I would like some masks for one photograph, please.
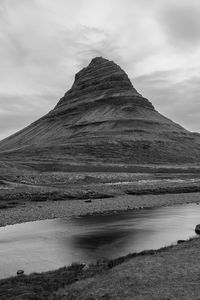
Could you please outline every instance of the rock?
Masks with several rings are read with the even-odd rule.
[[[196,224],[195,230],[196,234],[200,234],[200,224],[198,224],[197,226]]]
[[[107,293],[106,293],[102,295],[100,299],[106,300],[110,300],[111,298],[111,296]]]
[[[20,276],[24,274],[24,270],[18,270],[17,273],[18,276]]]
[[[93,201],[90,199],[86,200],[85,199],[85,203],[91,203]]]
[[[180,244],[185,242],[185,240],[179,240],[178,239],[177,244]]]

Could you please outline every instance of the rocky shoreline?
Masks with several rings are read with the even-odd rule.
[[[33,202],[27,202],[12,208],[2,209],[0,211],[0,226],[12,225],[14,224],[33,221],[58,218],[66,218],[88,214],[115,213],[122,211],[157,207],[188,203],[200,203],[200,192],[195,193],[166,194],[162,195],[122,195],[111,198],[101,199],[92,199],[91,201],[83,200],[69,200],[57,201]]]

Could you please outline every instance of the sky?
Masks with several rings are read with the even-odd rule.
[[[45,114],[55,106],[58,101],[71,86],[75,75],[80,69],[88,65],[92,58],[99,56],[115,61],[126,71],[134,86],[142,95],[150,100],[159,112],[191,131],[200,132],[200,12],[200,0],[194,0],[75,0],[0,0],[0,139],[4,138],[29,124]]]

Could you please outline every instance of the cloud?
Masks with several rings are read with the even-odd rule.
[[[180,124],[189,130],[194,131],[200,131],[199,118],[200,120],[200,104],[199,100],[200,96],[200,77],[195,75],[191,75],[184,79],[180,79],[179,75],[181,72],[181,70],[170,70],[168,71],[163,71],[155,72],[141,76],[137,77],[133,80],[132,80],[139,92],[140,92],[151,101],[152,100],[154,105],[157,110],[174,121]],[[196,73],[196,70],[190,70],[190,73]]]
[[[180,2],[176,1],[169,1],[168,4],[163,5],[162,9],[159,10],[159,14],[158,18],[168,38],[172,45],[184,51],[185,50],[191,49],[195,50],[195,46],[200,44],[200,30],[199,32],[200,24],[200,7],[199,2],[195,1],[184,1],[186,0]]]
[[[66,0],[0,0],[0,7],[0,115],[0,138],[25,126],[50,110],[71,86],[73,82],[75,73],[88,64],[93,57],[102,56],[115,61],[127,72],[130,78],[136,78],[132,81],[140,91],[156,105],[164,114],[173,118],[189,128],[199,130],[199,126],[193,117],[195,110],[195,99],[199,98],[198,81],[200,66],[199,58],[200,52],[199,38],[200,8],[199,0],[183,0],[179,2],[172,0],[133,0]],[[188,107],[184,99],[192,99],[190,112],[182,107]],[[179,110],[187,115],[187,120],[181,117]],[[181,90],[185,91],[184,98]]]
[[[50,94],[43,95],[39,94],[31,95],[24,95],[16,96],[5,94],[0,94],[0,120],[1,138],[5,138],[9,134],[11,134],[21,129],[37,119],[37,118],[41,117],[51,110],[54,105],[55,99],[55,95]]]

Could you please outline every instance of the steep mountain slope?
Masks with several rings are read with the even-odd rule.
[[[22,130],[0,142],[0,158],[12,159],[17,158],[40,160],[63,160],[70,163],[74,162],[78,163],[83,162],[135,163],[179,163],[200,161],[200,136],[191,133],[157,112],[151,103],[137,92],[125,72],[113,62],[98,56],[92,60],[89,65],[76,74],[73,86],[60,100],[53,110],[43,117]]]

